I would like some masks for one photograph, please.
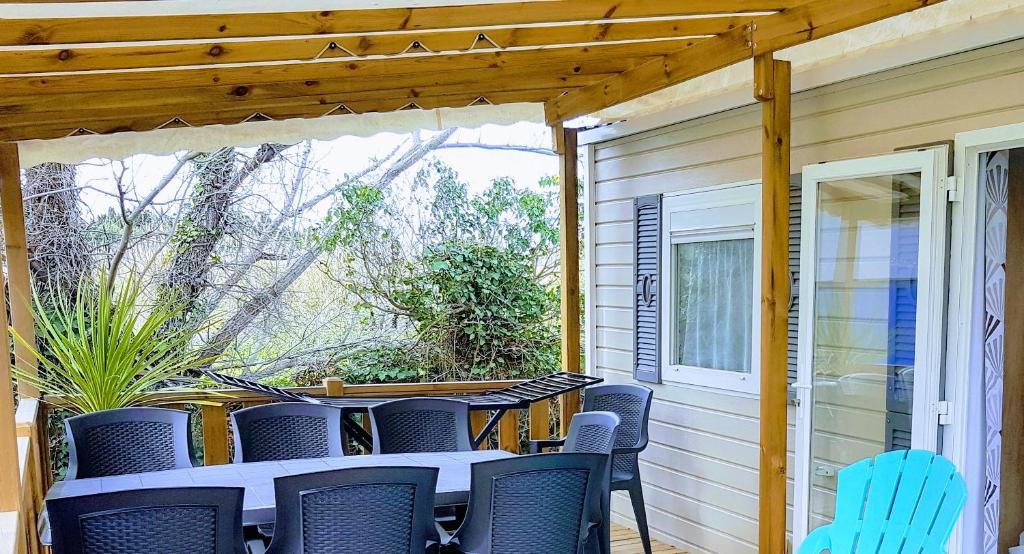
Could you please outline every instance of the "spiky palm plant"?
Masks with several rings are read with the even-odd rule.
[[[104,274],[97,285],[90,286],[84,283],[79,287],[73,303],[59,293],[50,295],[46,304],[38,293],[34,297],[37,343],[45,346],[45,354],[11,328],[15,340],[29,351],[42,369],[39,375],[15,369],[15,373],[20,379],[33,385],[45,394],[59,396],[68,409],[81,413],[132,406],[173,402],[173,398],[162,396],[160,402],[151,394],[170,380],[180,377],[188,371],[208,365],[212,360],[204,357],[192,346],[192,338],[205,327],[173,325],[174,320],[181,315],[181,308],[173,303],[162,302],[149,306],[143,305],[141,287],[137,278],[129,276],[120,287],[109,286]]]

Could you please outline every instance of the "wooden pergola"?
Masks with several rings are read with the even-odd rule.
[[[82,134],[101,135],[175,127],[237,124],[260,119],[332,118],[364,113],[527,102],[542,103],[561,155],[562,365],[568,371],[580,371],[579,265],[576,181],[576,133],[565,122],[752,58],[755,62],[754,98],[763,104],[763,213],[761,387],[760,551],[782,554],[786,541],[786,356],[787,352],[790,66],[773,58],[773,52],[927,6],[942,0],[536,0],[504,3],[305,12],[168,15],[65,16],[41,19],[0,19],[0,189],[8,270],[11,324],[24,336],[31,336],[32,316],[17,142]],[[17,512],[22,499],[14,423],[5,414],[0,420],[0,512]],[[14,413],[9,351],[0,358],[0,414]],[[23,383],[18,393],[25,399],[37,393]],[[578,409],[578,404],[564,403],[567,414]],[[7,312],[0,310],[0,324],[6,325]],[[155,4],[140,0],[116,4]]]

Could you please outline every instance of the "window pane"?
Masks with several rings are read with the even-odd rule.
[[[747,373],[751,372],[753,293],[754,239],[740,239],[673,244],[674,298],[675,364],[687,366]]]

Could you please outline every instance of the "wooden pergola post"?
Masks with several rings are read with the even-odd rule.
[[[754,57],[754,96],[763,106],[762,163],[762,243],[760,363],[761,367],[760,414],[759,553],[782,554],[786,551],[787,384],[787,331],[790,290],[788,264],[790,145],[791,115],[791,68],[789,62],[774,60],[771,52]]]
[[[560,268],[561,302],[560,316],[561,320],[561,371],[576,373],[581,372],[580,355],[580,283],[578,215],[577,130],[559,125],[553,126],[554,138],[559,158],[560,180]],[[561,396],[560,429],[562,437],[566,435],[571,417],[580,410],[580,397],[578,391]]]
[[[8,278],[8,287],[11,317],[11,324],[18,334],[30,343],[34,341],[33,300],[25,228],[25,218],[20,175],[20,162],[17,145],[13,143],[0,143],[0,210],[2,214]],[[14,351],[17,367],[24,372],[33,373],[37,372],[37,361],[23,345],[15,343]],[[38,389],[21,379],[18,387],[19,395],[24,398],[38,396]]]
[[[17,435],[14,416],[15,411],[10,359],[10,348],[8,340],[0,340],[0,512],[18,511],[20,506],[20,493],[19,464],[17,442]],[[0,301],[0,327],[6,330],[8,323],[7,312],[4,305]],[[3,273],[0,271],[0,292],[4,283]]]

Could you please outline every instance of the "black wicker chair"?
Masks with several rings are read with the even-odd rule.
[[[449,399],[413,398],[382,403],[369,409],[374,439],[373,454],[439,452],[472,451],[473,447],[469,418],[469,403]]]
[[[599,454],[583,453],[560,453],[523,456],[473,464],[470,498],[466,518],[448,543],[456,551],[466,553],[509,554],[531,553],[560,554],[581,554],[593,551],[600,535],[595,529],[603,524],[600,503],[608,456]]]
[[[378,467],[345,469],[285,477],[275,479],[276,513],[276,532],[266,554],[365,554],[369,553],[408,554],[437,550],[439,539],[433,518],[435,491],[438,472],[436,468],[410,467]]]
[[[651,554],[651,546],[638,462],[638,454],[646,448],[648,443],[648,425],[653,396],[652,390],[644,386],[624,384],[625,385],[600,385],[588,387],[584,391],[583,412],[606,411],[615,413],[620,419],[613,450],[611,474],[611,491],[624,490],[628,492],[643,546],[646,554]]]
[[[340,457],[344,455],[342,432],[342,411],[336,407],[300,402],[287,402],[262,405],[236,411],[230,415],[234,437],[234,463],[284,460],[307,458]]]
[[[620,423],[620,418],[612,412],[581,412],[573,416],[566,438],[559,440],[530,440],[530,454],[539,453],[548,448],[561,447],[561,452],[596,453],[610,455],[614,449],[616,431]]]
[[[536,440],[530,442],[530,453],[538,453],[547,448],[561,446],[564,453],[595,453],[610,456],[614,447],[617,430],[620,420],[616,414],[609,412],[583,412],[574,414],[565,440]],[[608,463],[602,483],[601,506],[603,522],[610,522],[610,479],[611,463]],[[610,553],[610,525],[602,525],[603,531],[600,551],[605,554]]]
[[[246,554],[246,549],[242,535],[242,511],[244,488],[191,487],[135,490],[49,500],[45,503],[51,528],[53,554]]]
[[[76,416],[65,420],[66,432],[69,450],[69,465],[65,479],[98,477],[193,467],[192,445],[189,437],[190,415],[187,411],[140,407],[109,410]]]

